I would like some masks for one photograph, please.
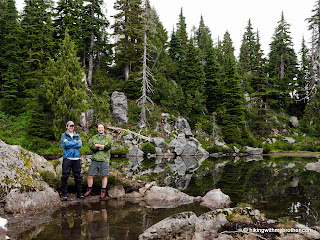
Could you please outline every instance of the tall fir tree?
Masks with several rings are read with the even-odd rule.
[[[56,60],[50,59],[49,63],[45,70],[45,84],[46,94],[54,116],[53,123],[53,131],[56,138],[58,139],[60,135],[65,129],[65,125],[68,120],[72,120],[76,123],[80,122],[79,116],[88,108],[85,102],[86,96],[85,92],[86,86],[83,80],[84,76],[84,71],[80,64],[79,58],[76,53],[75,44],[71,39],[67,31],[66,31],[64,35],[65,36]]]
[[[56,7],[54,17],[54,21],[53,23],[56,30],[55,34],[57,49],[59,44],[64,38],[64,34],[67,29],[71,38],[75,43],[77,47],[77,53],[81,60],[83,67],[85,64],[85,57],[87,53],[86,50],[88,47],[86,46],[84,30],[85,25],[84,18],[85,15],[84,10],[84,0],[59,0]]]
[[[222,131],[224,136],[224,140],[228,143],[241,143],[245,129],[245,110],[243,106],[244,102],[244,97],[243,92],[241,87],[236,65],[236,59],[234,55],[234,49],[230,34],[226,32],[223,39],[221,49],[223,66],[222,64],[223,71],[222,84],[223,101],[222,126]]]
[[[181,71],[180,76],[181,76],[180,85],[184,93],[184,102],[181,107],[183,113],[187,115],[189,119],[192,126],[195,126],[196,123],[201,121],[201,117],[204,112],[204,105],[205,97],[204,93],[205,83],[205,76],[202,64],[199,57],[199,51],[195,46],[193,41],[191,38],[187,46],[185,59],[181,67]]]
[[[111,26],[114,30],[115,42],[114,46],[116,51],[115,55],[115,59],[116,63],[123,72],[125,81],[129,79],[130,74],[133,72],[137,72],[141,70],[141,65],[143,50],[143,16],[142,18],[143,11],[142,4],[141,0],[117,0],[114,5],[114,9],[118,11],[113,17],[115,18],[115,23]],[[133,75],[133,79],[135,78]],[[131,84],[135,85],[134,83]]]
[[[43,80],[44,70],[50,57],[54,55],[55,46],[54,39],[54,29],[52,23],[52,17],[53,7],[50,2],[43,0],[25,0],[25,6],[22,15],[21,26],[22,34],[22,38],[24,70],[25,85],[26,91],[26,96],[29,100],[27,105],[28,111],[31,112],[29,125],[27,126],[26,131],[28,134],[33,145],[32,149],[40,148],[45,141],[41,141],[40,137],[47,139],[52,138],[52,123],[47,121],[50,113],[49,106],[45,104],[45,92],[43,88]]]
[[[1,110],[9,114],[17,114],[21,112],[23,105],[19,102],[23,97],[24,89],[24,85],[23,80],[21,76],[22,72],[22,53],[20,45],[21,43],[21,30],[20,25],[18,21],[18,13],[15,4],[15,0],[7,0],[5,3],[5,9],[1,17],[1,27],[2,41],[0,44],[0,78],[1,82],[0,89],[0,96],[2,99]]]
[[[279,21],[272,38],[272,41],[270,45],[269,60],[268,68],[269,76],[269,80],[267,90],[268,99],[268,103],[274,108],[279,109],[287,109],[289,105],[292,101],[290,94],[294,89],[294,79],[297,77],[298,71],[297,57],[294,51],[293,46],[292,38],[289,30],[290,26],[285,20],[284,15],[282,12],[280,21]]]
[[[205,63],[207,59],[208,52],[212,50],[213,46],[213,42],[211,36],[211,32],[209,28],[205,25],[203,18],[203,16],[201,16],[199,25],[198,29],[196,29],[195,35],[196,43],[200,51],[202,61],[205,65]]]
[[[254,76],[254,64],[256,64],[256,58],[258,53],[256,47],[257,44],[255,32],[254,34],[253,29],[250,19],[249,19],[247,27],[245,32],[243,35],[243,37],[240,49],[239,60],[239,71],[244,88],[251,94],[254,90],[250,88],[252,79]]]
[[[85,0],[84,2],[85,4],[83,8],[84,28],[83,30],[85,51],[87,54],[84,55],[84,60],[85,66],[89,65],[88,66],[87,82],[90,87],[92,84],[92,80],[93,76],[94,66],[99,67],[100,54],[106,54],[110,53],[106,29],[110,25],[106,18],[102,10],[103,0]]]
[[[187,27],[185,18],[183,14],[183,10],[182,7],[179,15],[179,19],[177,25],[177,30],[176,32],[178,36],[181,41],[182,48],[185,49],[187,49],[186,48],[188,41]]]
[[[206,98],[206,104],[207,110],[211,113],[218,111],[218,110],[221,106],[221,84],[220,80],[221,72],[221,67],[218,61],[217,62],[216,49],[212,48],[208,50],[206,60],[205,68],[204,68],[206,80],[205,88]]]
[[[24,73],[26,80],[25,87],[28,92],[27,96],[30,98],[37,98],[43,78],[43,71],[49,58],[53,56],[54,48],[54,42],[53,35],[54,31],[52,23],[52,10],[53,8],[50,3],[44,0],[25,0],[25,5],[22,16],[21,26],[22,30],[23,54],[25,66],[24,65],[25,73]]]
[[[267,98],[266,89],[267,79],[266,64],[266,60],[263,56],[263,51],[261,48],[259,33],[257,30],[256,35],[256,41],[255,50],[256,54],[252,66],[252,75],[250,83],[250,88],[254,92],[250,95],[252,100],[253,100],[251,112],[251,121],[253,122],[252,127],[252,132],[258,133],[256,135],[264,136],[270,134],[270,128],[269,112],[269,108],[267,104]]]

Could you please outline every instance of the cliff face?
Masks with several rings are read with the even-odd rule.
[[[0,140],[0,197],[5,204],[3,209],[7,212],[24,212],[30,209],[36,209],[54,205],[59,203],[59,194],[50,188],[48,184],[43,181],[41,177],[41,172],[46,171],[55,172],[52,164],[42,157],[26,150],[20,146],[14,145],[9,145]]]

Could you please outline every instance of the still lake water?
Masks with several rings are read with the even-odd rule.
[[[218,187],[231,198],[233,207],[240,203],[247,203],[260,210],[269,219],[289,218],[310,226],[320,225],[320,162],[318,158],[312,157],[257,156],[255,157],[235,157],[198,159],[194,158],[158,159],[144,159],[140,158],[124,159],[112,159],[112,166],[128,175],[152,176],[162,186],[172,186],[190,195],[197,196],[204,196],[206,192]],[[210,210],[197,204],[186,205],[174,208],[159,208],[155,209],[149,208],[138,202],[111,200],[104,201],[86,202],[60,209],[50,216],[50,221],[20,234],[19,239],[56,240],[63,239],[67,240],[86,239],[119,239],[123,240],[136,239],[146,229],[165,218],[176,213],[187,211],[192,211],[199,215]]]

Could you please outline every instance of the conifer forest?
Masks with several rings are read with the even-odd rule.
[[[278,129],[280,131],[291,116],[296,116],[301,124],[293,131],[300,136],[295,150],[320,150],[320,50],[320,0],[315,0],[314,9],[310,9],[310,17],[306,20],[313,39],[303,39],[299,52],[295,52],[290,27],[283,12],[280,16],[271,40],[268,55],[261,49],[260,34],[264,29],[255,30],[254,22],[248,19],[237,57],[232,39],[228,31],[215,42],[202,16],[192,33],[188,33],[183,8],[177,13],[178,21],[173,29],[165,29],[155,8],[151,6],[149,0],[119,0],[103,9],[103,0],[59,0],[55,2],[44,0],[26,0],[22,11],[18,12],[15,0],[0,0],[0,138],[10,144],[18,144],[30,150],[49,149],[54,143],[58,142],[68,120],[79,123],[81,113],[93,108],[93,123],[104,122],[116,125],[111,114],[110,97],[115,90],[127,95],[129,124],[122,127],[140,131],[142,126],[146,135],[157,128],[157,123],[161,121],[161,112],[186,118],[194,132],[213,136],[216,126],[221,132],[221,138],[225,143],[258,147]],[[111,18],[105,15],[110,7],[117,11]],[[281,150],[293,150],[284,144]],[[86,134],[95,129],[94,123]]]

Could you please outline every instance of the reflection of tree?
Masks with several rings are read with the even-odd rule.
[[[68,211],[66,207],[62,209],[61,218],[61,229],[62,239],[64,240],[77,239],[81,239],[81,229],[82,219],[81,215],[82,209],[81,205],[77,205],[75,208]]]

